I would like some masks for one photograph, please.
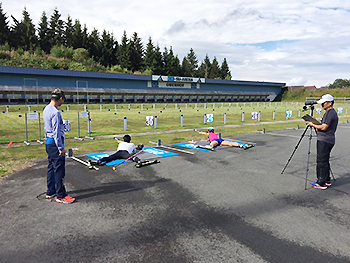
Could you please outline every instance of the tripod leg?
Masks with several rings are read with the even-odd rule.
[[[298,142],[297,145],[296,145],[294,150],[288,160],[284,168],[281,173],[282,174],[283,174],[288,165],[292,158],[299,146],[306,132],[309,127],[310,126],[307,126],[301,136],[301,137]]]
[[[307,184],[309,169],[309,162],[311,150],[312,133],[312,129],[310,129],[309,142],[308,158],[307,163],[306,175],[305,184],[305,191],[307,188]]]
[[[330,172],[332,176],[334,181],[336,181],[336,180],[332,171],[330,167]]]

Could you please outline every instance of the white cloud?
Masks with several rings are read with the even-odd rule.
[[[129,36],[136,31],[146,45],[149,37],[163,49],[172,46],[175,54],[179,55],[180,60],[193,48],[199,60],[203,60],[206,54],[212,59],[215,55],[219,62],[226,58],[229,64],[234,79],[285,82],[289,85],[311,85],[322,86],[332,82],[338,78],[350,78],[350,22],[348,18],[350,13],[350,1],[336,0],[267,0],[263,1],[253,0],[220,0],[216,1],[202,0],[189,1],[185,0],[165,1],[156,0],[132,1],[110,0],[90,1],[71,1],[63,0],[59,1],[19,0],[13,1],[3,0],[2,7],[8,16],[13,15],[20,21],[22,17],[22,11],[25,6],[36,26],[43,11],[50,17],[56,7],[65,20],[69,14],[73,19],[79,19],[82,24],[86,24],[90,32],[95,27],[101,32],[105,29],[113,33],[119,41],[125,29]]]

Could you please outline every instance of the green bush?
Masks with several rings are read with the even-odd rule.
[[[73,57],[74,51],[72,47],[66,47],[62,45],[56,45],[53,47],[52,48],[50,52],[50,55],[57,58],[65,58],[72,59]]]
[[[72,59],[77,62],[84,64],[89,60],[90,56],[89,52],[86,49],[82,48],[79,48],[75,49],[73,53],[73,57]]]
[[[10,60],[11,58],[10,54],[6,52],[0,52],[0,60]]]
[[[71,61],[69,66],[69,70],[78,71],[86,71],[86,69],[84,65],[80,63],[75,61]]]

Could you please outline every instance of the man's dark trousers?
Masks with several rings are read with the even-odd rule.
[[[330,181],[330,165],[329,163],[330,153],[334,145],[335,144],[331,144],[324,141],[317,140],[317,172],[318,184],[322,186],[324,185],[326,181]]]
[[[47,170],[47,185],[48,189],[47,191],[47,195],[52,195],[56,193],[57,193],[57,198],[63,198],[67,195],[65,187],[63,182],[65,175],[65,158],[64,156],[60,156],[59,153],[57,146],[54,144],[46,144],[46,151],[48,155],[48,160],[49,162]]]

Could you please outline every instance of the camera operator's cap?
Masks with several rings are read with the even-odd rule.
[[[334,97],[333,96],[329,94],[324,94],[326,95],[323,95],[321,99],[316,102],[319,104],[321,104],[325,102],[329,102],[334,101]]]
[[[51,96],[55,98],[58,98],[63,97],[65,100],[65,95],[63,91],[61,89],[57,88],[52,92]]]

